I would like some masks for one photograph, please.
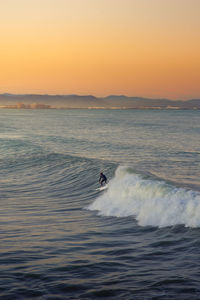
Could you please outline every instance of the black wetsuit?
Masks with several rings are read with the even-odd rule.
[[[105,185],[107,183],[107,179],[105,175],[102,173],[101,172],[99,181],[102,186],[105,181]]]

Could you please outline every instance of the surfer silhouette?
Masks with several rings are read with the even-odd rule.
[[[107,181],[107,178],[103,173],[102,171],[100,174],[99,182],[101,185],[102,187],[105,182],[106,185]]]

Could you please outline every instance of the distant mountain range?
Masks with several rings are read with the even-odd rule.
[[[105,97],[97,97],[90,95],[83,96],[79,95],[49,95],[25,94],[21,95],[15,94],[9,94],[5,93],[0,95],[0,106],[4,108],[67,108],[71,109],[76,108],[89,108],[104,109],[102,108],[111,109],[200,109],[200,99],[193,99],[185,101],[181,100],[157,99],[146,98],[138,97],[130,97],[122,95],[112,95]]]

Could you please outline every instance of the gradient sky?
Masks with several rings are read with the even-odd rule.
[[[103,96],[110,94],[123,94],[131,96],[164,97],[176,99],[200,98],[200,0],[0,0],[0,93],[7,92],[13,93],[88,94]]]

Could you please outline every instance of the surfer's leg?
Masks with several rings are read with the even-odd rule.
[[[102,187],[105,181],[105,179],[102,179],[101,184]]]

